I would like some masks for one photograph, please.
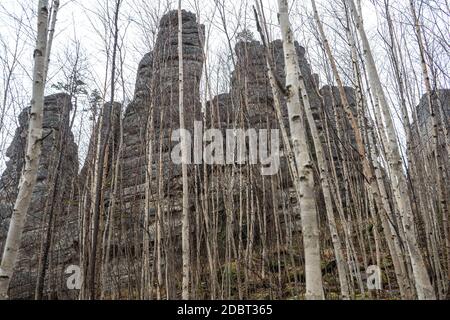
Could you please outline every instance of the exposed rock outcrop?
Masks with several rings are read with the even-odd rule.
[[[162,17],[154,51],[145,55],[139,64],[134,99],[126,109],[123,119],[123,144],[121,152],[118,198],[115,205],[117,209],[115,214],[112,218],[113,230],[122,230],[122,236],[128,240],[114,236],[120,232],[114,232],[111,241],[111,257],[118,266],[116,270],[108,271],[106,287],[111,288],[112,283],[117,286],[139,287],[141,266],[140,253],[132,243],[142,246],[144,232],[149,232],[154,238],[154,219],[156,212],[156,202],[158,185],[163,193],[161,203],[163,215],[171,217],[173,223],[177,224],[181,210],[181,168],[173,165],[169,155],[176,143],[171,141],[172,131],[179,127],[179,114],[178,109],[179,91],[178,25],[178,11],[172,11]],[[200,83],[203,67],[203,50],[204,26],[198,24],[194,14],[182,11],[183,31],[184,92],[185,119],[186,128],[193,129],[195,120],[201,120]],[[148,213],[145,204],[147,180],[150,176],[151,169],[152,192]],[[152,162],[149,166],[148,148],[150,140],[153,148]],[[146,214],[149,216],[149,230],[143,229]]]
[[[421,154],[425,154],[428,158],[430,162],[429,164],[432,168],[435,164],[434,157],[435,147],[433,137],[433,127],[430,107],[428,101],[428,95],[423,95],[416,109],[416,115],[415,119],[418,123],[413,124],[412,136],[409,142],[413,155],[419,158],[420,160]],[[447,130],[447,134],[450,130],[450,89],[441,89],[432,93],[432,100],[438,132],[438,140],[440,161],[447,181],[450,177],[450,161],[446,147],[445,127]],[[448,196],[450,193],[450,188],[444,186]]]
[[[41,248],[48,226],[49,212],[53,212],[51,247],[46,268],[46,282],[43,296],[60,299],[75,298],[67,290],[64,272],[65,268],[78,261],[77,242],[78,237],[77,216],[77,206],[74,201],[75,197],[78,172],[78,158],[77,147],[69,127],[69,121],[64,121],[69,113],[71,108],[70,96],[63,94],[57,94],[45,98],[43,129],[43,138],[42,155],[40,159],[37,182],[33,192],[32,200],[23,234],[21,247],[14,275],[10,287],[10,297],[14,299],[33,299],[35,290],[39,260],[42,254]],[[19,181],[24,162],[24,156],[29,115],[29,107],[19,115],[19,125],[7,154],[10,159],[0,181],[0,247],[3,253],[4,241],[6,237],[9,221],[17,194]],[[62,160],[59,172],[56,176],[55,170],[60,154]],[[55,194],[50,194],[50,184],[56,183],[57,188]],[[61,143],[62,136],[66,140]],[[53,199],[53,203],[49,203],[49,199]]]

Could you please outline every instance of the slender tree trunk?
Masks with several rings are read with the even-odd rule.
[[[103,133],[101,129],[99,132],[99,141],[100,145],[96,171],[96,179],[94,199],[92,243],[89,261],[89,281],[90,299],[96,299],[96,287],[95,283],[96,277],[97,248],[100,220],[101,204],[103,185],[103,181],[105,162],[105,157],[110,138],[111,124],[113,113],[115,88],[116,68],[116,60],[118,45],[119,32],[118,27],[119,12],[121,3],[122,0],[116,0],[114,16],[114,38],[111,75],[111,94],[110,105],[105,105],[103,110],[104,116],[102,122],[106,120],[105,138],[102,140]]]
[[[53,181],[50,181],[49,193],[51,196],[47,201],[44,213],[48,213],[49,216],[47,229],[43,245],[41,249],[41,256],[39,261],[37,282],[35,292],[35,300],[41,300],[43,296],[44,284],[49,250],[50,250],[51,227],[54,217],[54,203],[56,200],[56,195],[58,187],[60,172],[60,168],[64,155],[66,132],[65,126],[66,120],[68,124],[70,110],[63,110],[63,119],[60,131],[62,136],[60,137],[59,148],[60,153],[53,174]],[[59,6],[60,4],[58,0],[54,0],[52,5],[50,18],[51,20],[48,35],[46,55],[46,65],[44,77],[45,82],[47,78],[48,68],[50,61],[51,50],[53,41]]]
[[[58,0],[53,0],[53,4],[51,8],[51,19],[50,24],[48,27],[48,33],[47,48],[46,52],[45,59],[46,66],[44,76],[44,81],[47,81],[48,71],[48,69],[50,62],[51,53],[54,36],[57,19],[57,15],[59,10],[60,5],[60,1]]]
[[[324,299],[320,259],[320,252],[318,218],[314,194],[314,183],[313,166],[310,155],[309,147],[307,143],[307,138],[302,107],[302,101],[305,108],[310,108],[309,98],[304,84],[299,66],[294,42],[294,38],[289,19],[289,10],[287,0],[278,0],[279,16],[279,22],[281,27],[286,69],[287,103],[293,148],[299,170],[300,180],[300,184],[299,188],[301,196],[300,206],[305,258],[306,298],[314,300]]]
[[[179,66],[179,116],[181,135],[182,170],[183,197],[182,228],[182,300],[189,300],[190,296],[190,288],[189,284],[190,280],[190,234],[189,211],[189,196],[188,173],[187,161],[188,157],[187,141],[187,137],[185,137],[184,100],[184,72],[183,49],[183,24],[182,17],[181,0],[178,1],[178,44]]]
[[[143,244],[143,261],[142,276],[141,276],[143,283],[142,295],[141,295],[144,300],[149,298],[151,290],[150,283],[150,245],[151,241],[150,236],[150,214],[151,204],[154,199],[152,191],[153,169],[153,152],[154,144],[153,146],[154,130],[154,114],[153,101],[150,104],[149,116],[147,122],[147,155],[146,182],[145,205]],[[153,263],[157,260],[154,258]]]
[[[34,61],[33,82],[30,119],[28,128],[27,147],[25,162],[25,166],[20,180],[19,189],[5,243],[4,251],[0,268],[0,300],[4,300],[8,298],[8,290],[18,256],[21,243],[21,239],[26,220],[26,216],[31,202],[33,190],[36,182],[42,145],[42,127],[43,119],[46,63],[47,42],[48,14],[48,0],[40,0],[38,6],[37,42],[34,54]]]

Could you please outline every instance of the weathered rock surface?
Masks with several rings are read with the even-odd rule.
[[[429,164],[432,168],[435,164],[434,157],[434,152],[435,150],[433,138],[433,130],[430,106],[428,102],[428,96],[424,95],[421,99],[419,104],[416,109],[417,115],[418,127],[415,122],[414,124],[410,141],[412,153],[420,157],[420,155],[424,150],[430,162]],[[435,113],[435,117],[438,127],[438,140],[440,160],[447,181],[450,177],[450,160],[446,149],[445,132],[442,128],[447,128],[448,133],[450,130],[450,89],[441,89],[432,93],[432,100]],[[447,196],[450,196],[450,188],[446,187]]]
[[[45,98],[43,129],[43,140],[42,153],[39,165],[37,182],[33,194],[30,209],[28,213],[15,273],[10,286],[10,297],[14,299],[33,299],[34,295],[38,269],[39,258],[41,254],[41,245],[48,226],[48,217],[50,210],[50,204],[48,199],[54,199],[53,208],[54,218],[52,227],[54,231],[52,236],[46,275],[47,274],[44,292],[44,297],[48,297],[60,299],[75,298],[67,290],[64,271],[70,264],[77,263],[78,255],[76,242],[78,238],[77,213],[74,187],[77,183],[78,169],[78,158],[77,147],[67,121],[61,121],[69,114],[71,107],[70,97],[65,94],[57,94]],[[29,115],[29,107],[19,115],[19,125],[7,154],[10,159],[0,181],[0,247],[2,253],[12,211],[18,190],[18,185],[23,165]],[[54,176],[54,169],[61,153],[62,160],[58,177]],[[55,196],[49,194],[50,184],[58,180]],[[62,151],[60,138],[65,137],[64,147]]]
[[[123,146],[121,152],[119,186],[120,201],[116,203],[116,214],[113,218],[113,230],[120,230],[127,241],[116,236],[119,232],[114,232],[111,241],[114,263],[119,264],[117,270],[106,277],[114,281],[116,286],[139,287],[141,269],[140,254],[132,243],[142,246],[145,216],[149,215],[150,229],[154,230],[154,219],[156,212],[155,195],[160,181],[163,198],[161,206],[165,215],[171,217],[176,225],[181,209],[181,186],[180,182],[181,168],[172,164],[170,154],[176,143],[171,141],[172,131],[179,127],[179,89],[178,22],[178,11],[171,11],[161,19],[159,32],[153,52],[146,54],[139,64],[134,99],[127,108],[123,118]],[[184,11],[182,14],[183,28],[184,98],[186,128],[194,128],[194,119],[201,119],[200,87],[203,65],[203,50],[204,26],[198,24],[194,14]],[[149,212],[145,210],[146,185],[150,168],[151,172],[152,190]],[[153,149],[152,163],[149,167],[148,147],[151,138]],[[130,278],[130,266],[126,264],[134,260]],[[117,255],[117,251],[125,253]],[[111,284],[105,285],[110,288]]]

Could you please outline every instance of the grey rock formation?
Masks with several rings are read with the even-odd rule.
[[[73,298],[66,286],[66,279],[64,273],[65,268],[78,260],[77,246],[76,242],[78,238],[77,217],[77,208],[74,202],[75,196],[75,187],[78,182],[78,157],[77,148],[72,134],[69,129],[69,122],[65,120],[71,108],[70,96],[63,94],[57,94],[45,98],[43,129],[43,141],[42,154],[39,165],[37,183],[33,193],[30,209],[28,213],[17,264],[10,288],[10,297],[14,299],[32,299],[34,295],[42,243],[48,227],[48,218],[50,210],[50,204],[48,199],[54,199],[53,208],[54,217],[52,227],[54,231],[52,236],[45,282],[44,297],[48,297],[62,299]],[[6,237],[9,221],[17,194],[21,171],[23,167],[29,114],[29,107],[19,115],[19,125],[7,154],[10,159],[0,181],[0,247],[3,253],[4,241]],[[58,178],[54,175],[56,164],[61,153],[62,157]],[[50,184],[58,180],[55,196],[49,194]],[[61,137],[65,137],[65,142],[61,144]]]
[[[172,131],[179,127],[178,106],[179,95],[178,88],[179,67],[178,48],[178,18],[177,11],[172,11],[162,17],[154,51],[145,55],[139,64],[134,99],[128,106],[123,117],[123,147],[121,152],[119,186],[120,200],[115,204],[117,208],[112,230],[120,229],[127,240],[115,236],[117,232],[111,237],[114,263],[118,266],[116,270],[110,272],[106,286],[110,288],[113,282],[115,286],[132,287],[139,287],[141,262],[139,254],[132,243],[137,243],[142,247],[143,232],[152,232],[156,210],[155,200],[158,195],[152,193],[149,213],[145,211],[146,186],[148,167],[152,169],[152,191],[156,192],[159,180],[161,181],[163,193],[162,205],[164,214],[171,217],[176,225],[181,209],[181,168],[172,164],[170,154],[176,143],[171,141]],[[203,67],[203,50],[204,26],[198,24],[194,14],[182,11],[183,29],[183,52],[185,91],[184,103],[186,112],[185,127],[193,129],[195,119],[201,119],[200,84]],[[150,138],[153,146],[153,157],[152,164],[148,166],[148,148]],[[146,213],[150,218],[150,230],[142,230]],[[135,276],[130,276],[130,261],[134,261],[131,267]],[[159,175],[159,166],[162,162],[162,175]],[[149,125],[149,119],[153,119],[153,126]]]
[[[450,89],[442,89],[433,93],[433,101],[437,118],[440,123],[442,120],[442,114],[448,127],[450,116]],[[431,120],[430,117],[430,110],[426,94],[421,99],[419,104],[417,107],[417,115],[420,127],[425,131],[429,131],[428,127]]]
[[[423,95],[416,109],[418,126],[414,123],[410,142],[412,151],[417,157],[424,151],[429,158],[430,164],[434,166],[434,151],[435,151],[433,138],[431,113],[427,95]],[[433,92],[432,97],[433,105],[435,113],[435,117],[438,127],[438,141],[441,163],[448,180],[450,177],[450,159],[448,159],[448,154],[446,150],[445,133],[443,128],[447,128],[448,133],[450,130],[450,89],[443,89]],[[450,194],[449,188],[447,188],[447,193]]]
[[[430,112],[430,108],[427,95],[423,95],[416,110],[418,125],[414,124],[412,132],[413,136],[410,141],[413,152],[420,152],[427,148],[427,152],[431,155],[433,148],[432,120]],[[432,98],[436,121],[438,125],[438,139],[443,159],[447,159],[448,157],[445,153],[445,145],[444,132],[440,128],[446,127],[448,132],[450,129],[450,89],[443,89],[433,92]]]
[[[172,11],[161,19],[159,32],[154,52],[146,55],[140,63],[135,98],[126,111],[123,123],[124,139],[124,145],[122,167],[122,192],[125,197],[125,211],[132,213],[137,213],[140,218],[144,207],[142,201],[144,197],[147,162],[148,124],[151,109],[153,111],[154,134],[151,138],[154,146],[154,169],[153,176],[155,180],[157,174],[156,165],[159,161],[159,155],[169,163],[171,148],[174,144],[170,141],[172,130],[179,127],[178,106],[178,73],[179,69],[178,52],[178,40],[177,36],[178,22],[177,11]],[[204,35],[204,26],[197,24],[195,15],[183,10],[183,52],[185,75],[185,98],[184,102],[186,113],[186,128],[193,128],[195,119],[201,119],[200,114],[201,108],[199,88],[203,65],[203,58],[202,39]],[[180,173],[176,168],[167,168],[168,172],[164,175],[167,181],[171,180],[170,176],[175,177]],[[158,146],[161,139],[163,146],[163,153],[159,154]]]

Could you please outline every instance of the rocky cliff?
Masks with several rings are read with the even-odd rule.
[[[42,151],[38,172],[37,182],[33,192],[32,200],[23,235],[21,247],[14,275],[10,288],[10,297],[14,299],[33,299],[37,278],[39,261],[42,257],[44,245],[50,240],[50,247],[46,267],[46,281],[44,289],[44,297],[61,299],[74,298],[75,296],[67,291],[64,269],[72,263],[77,263],[78,217],[76,200],[76,191],[78,180],[78,158],[77,147],[69,127],[68,117],[72,104],[69,96],[65,94],[58,94],[45,98]],[[19,117],[19,127],[9,148],[7,155],[10,159],[0,181],[0,247],[2,252],[12,211],[18,190],[18,184],[23,166],[29,115],[29,108],[25,108]],[[49,239],[45,237],[51,220],[50,228],[54,231]]]

